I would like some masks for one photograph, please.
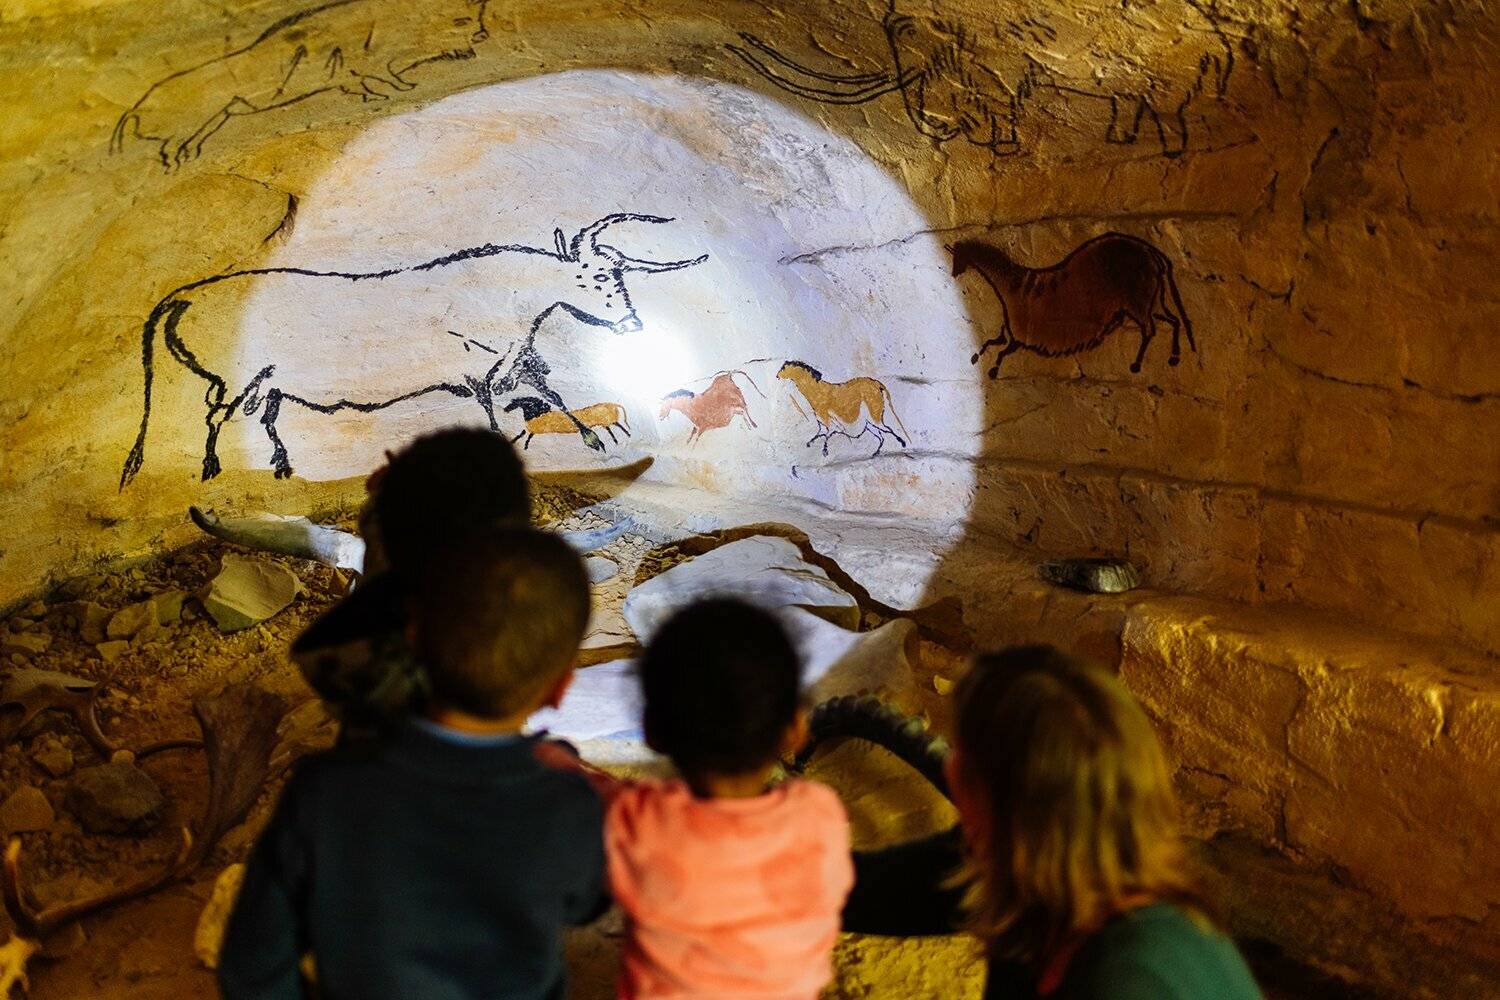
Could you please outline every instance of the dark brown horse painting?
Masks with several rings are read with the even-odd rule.
[[[988,348],[998,347],[998,354],[988,376],[995,379],[1006,356],[1023,349],[1051,358],[1094,350],[1127,321],[1140,330],[1140,347],[1129,369],[1138,373],[1160,321],[1172,327],[1172,343],[1168,364],[1176,366],[1180,359],[1180,338],[1185,335],[1190,349],[1197,352],[1192,326],[1181,301],[1169,257],[1147,241],[1113,231],[1086,241],[1059,262],[1046,268],[1031,268],[1017,263],[998,247],[971,239],[953,244],[953,275],[961,275],[972,267],[978,271],[999,298],[1004,318],[999,335],[983,343],[970,362],[977,364]]]

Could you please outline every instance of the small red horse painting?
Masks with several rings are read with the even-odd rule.
[[[1051,358],[1093,350],[1128,320],[1140,331],[1140,347],[1129,369],[1137,374],[1160,321],[1172,327],[1172,342],[1168,365],[1176,366],[1180,359],[1180,338],[1185,334],[1190,349],[1197,352],[1192,326],[1177,289],[1171,260],[1151,243],[1133,236],[1112,232],[1087,240],[1054,266],[1033,269],[1017,263],[998,247],[974,240],[960,241],[949,248],[953,255],[953,275],[961,275],[972,267],[980,273],[999,299],[1004,317],[999,335],[983,343],[970,362],[977,364],[988,348],[998,347],[998,354],[988,376],[995,379],[1006,356],[1023,349]]]
[[[663,398],[658,420],[664,420],[674,411],[683,413],[693,426],[686,441],[691,445],[706,432],[728,426],[734,416],[742,416],[750,428],[758,426],[750,415],[744,395],[734,381],[734,375],[741,375],[765,399],[764,395],[747,373],[737,370],[716,373],[707,389],[699,393],[686,389],[676,390]]]

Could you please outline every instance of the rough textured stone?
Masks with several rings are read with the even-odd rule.
[[[0,806],[0,830],[4,830],[7,835],[11,834],[44,830],[51,827],[55,818],[54,811],[48,799],[40,789],[30,786],[22,786],[8,796]]]
[[[159,823],[165,803],[159,788],[149,776],[132,763],[112,762],[79,770],[70,782],[65,793],[64,804],[75,815],[86,830],[91,833],[140,834],[148,832]]]
[[[111,640],[127,640],[132,638],[143,629],[156,623],[156,611],[150,601],[143,601],[132,604],[120,609],[113,614],[106,627],[106,635]]]
[[[300,580],[289,569],[268,560],[225,554],[221,569],[202,598],[204,607],[221,630],[227,632],[239,631],[256,625],[270,618],[287,606],[301,590]]]
[[[630,591],[625,600],[623,614],[637,636],[647,637],[676,610],[696,600],[718,595],[741,597],[766,608],[803,607],[852,627],[858,624],[859,610],[853,598],[835,585],[823,570],[804,561],[797,547],[785,539],[766,536],[754,536],[724,545],[676,566]]]
[[[18,654],[24,657],[30,657],[46,651],[51,646],[51,635],[41,632],[21,632],[19,633],[7,633],[0,637],[0,654]]]
[[[211,893],[201,912],[194,934],[194,952],[202,964],[209,969],[217,969],[226,925],[243,880],[245,864],[233,864],[224,868],[215,880]]]
[[[130,649],[130,643],[126,640],[114,640],[95,644],[95,648],[102,660],[107,663],[112,663]]]
[[[108,609],[93,601],[78,602],[76,613],[80,636],[86,643],[95,644],[108,640],[107,626],[112,614]]]
[[[591,583],[596,584],[602,584],[614,578],[619,572],[620,568],[618,564],[612,560],[602,556],[590,555],[585,558],[585,564]]]
[[[1200,834],[1235,828],[1303,857],[1337,865],[1352,881],[1415,919],[1451,918],[1481,919],[1500,903],[1500,847],[1492,837],[1453,834],[1500,829],[1500,762],[1493,753],[1500,730],[1500,689],[1487,662],[1450,649],[1379,637],[1285,611],[1255,613],[1184,599],[1141,606],[1127,614],[1121,676],[1155,717],[1192,794]]]
[[[33,758],[36,764],[50,776],[55,778],[62,777],[71,772],[74,766],[74,755],[70,750],[64,747],[53,747],[36,753]]]
[[[168,626],[177,622],[181,619],[183,604],[188,595],[184,591],[175,589],[158,593],[151,598],[150,602],[156,614],[157,623],[162,626]]]

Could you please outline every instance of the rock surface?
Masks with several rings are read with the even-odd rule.
[[[40,751],[34,755],[33,759],[40,768],[50,776],[54,778],[62,777],[71,772],[74,766],[74,755],[69,749],[59,746]]]
[[[38,632],[22,632],[18,633],[7,633],[0,637],[0,654],[9,655],[16,655],[26,658],[45,652],[51,646],[51,638],[49,634]]]
[[[205,609],[222,631],[233,632],[252,627],[270,618],[289,605],[301,590],[300,580],[289,569],[269,560],[225,554],[220,572],[212,581],[202,600]]]
[[[149,626],[155,625],[157,620],[156,609],[150,601],[141,601],[122,608],[113,614],[106,627],[106,634],[109,640],[129,640]]]
[[[8,796],[0,806],[0,829],[9,834],[38,831],[50,828],[55,818],[53,807],[43,792],[32,786],[22,786]]]
[[[209,899],[204,905],[194,932],[194,952],[202,964],[209,969],[217,969],[226,925],[244,877],[245,865],[237,862],[224,868],[215,880]]]
[[[63,803],[75,815],[86,830],[92,833],[139,834],[148,832],[160,822],[165,802],[163,796],[153,779],[131,762],[113,762],[82,769],[70,780]]]
[[[797,547],[786,539],[769,536],[752,536],[717,548],[679,564],[633,589],[626,597],[622,614],[637,636],[646,638],[674,612],[692,602],[713,596],[737,596],[768,609],[800,607],[850,627],[858,626],[859,610],[854,598],[834,584],[823,570],[806,562]]]

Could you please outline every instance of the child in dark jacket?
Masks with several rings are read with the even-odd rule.
[[[601,803],[583,778],[544,767],[534,756],[534,740],[519,735],[524,720],[540,707],[557,704],[566,688],[589,611],[588,583],[579,557],[560,539],[525,529],[489,528],[438,552],[411,590],[411,645],[431,680],[427,709],[378,739],[348,743],[301,761],[252,855],[227,932],[218,974],[227,1000],[305,996],[299,962],[311,954],[320,996],[328,998],[409,997],[427,1000],[561,1000],[566,991],[561,942],[563,928],[592,920],[605,906]]]

